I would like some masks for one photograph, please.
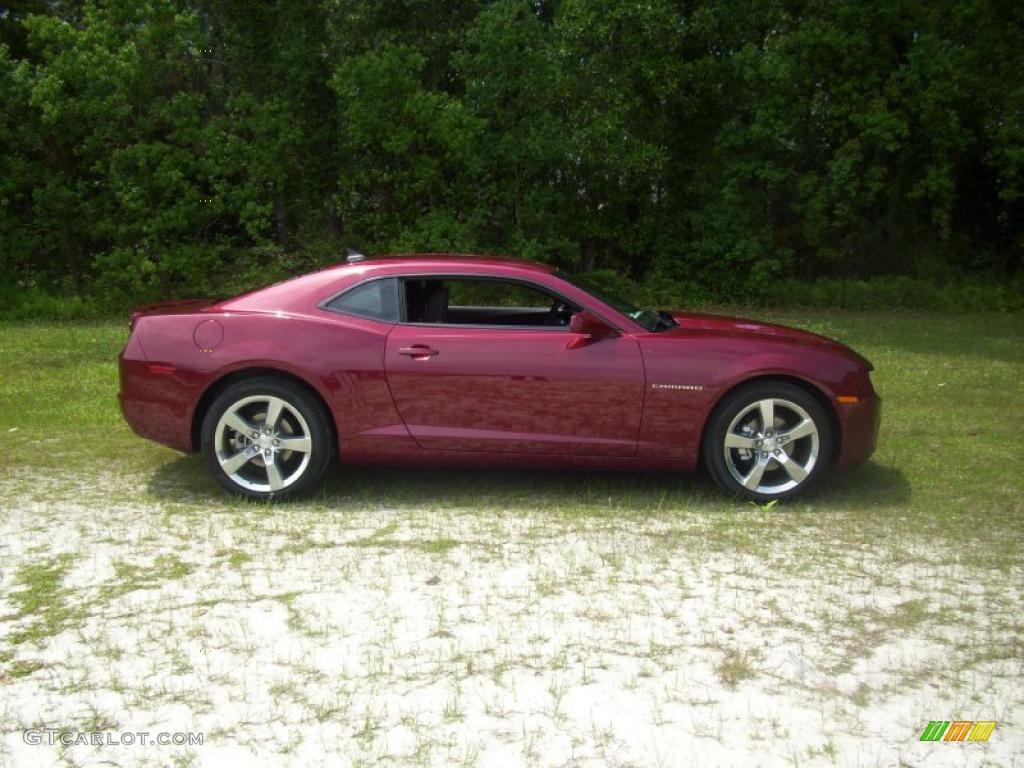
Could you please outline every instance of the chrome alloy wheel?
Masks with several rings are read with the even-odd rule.
[[[820,441],[817,424],[801,406],[783,398],[764,398],[751,403],[737,414],[727,429],[723,447],[726,467],[734,479],[747,490],[765,495],[778,495],[794,489],[806,480],[819,460]]]
[[[279,397],[267,395],[243,397],[227,408],[217,423],[214,436],[216,457],[224,473],[237,485],[248,490],[263,493],[281,491],[296,482],[306,470],[310,462],[312,447],[311,433],[308,424],[296,407]]]

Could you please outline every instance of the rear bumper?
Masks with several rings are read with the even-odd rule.
[[[866,461],[873,453],[876,447],[881,417],[882,403],[876,394],[852,404],[842,404],[838,406],[842,435],[842,445],[836,464],[838,468],[843,469],[856,466]]]
[[[179,375],[154,373],[148,363],[144,361],[126,359],[122,356],[120,363],[120,391],[117,396],[121,412],[126,422],[137,435],[183,452],[193,452],[191,430],[192,402],[191,391]]]

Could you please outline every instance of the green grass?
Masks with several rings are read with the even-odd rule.
[[[724,651],[722,659],[715,669],[720,681],[729,689],[735,689],[738,684],[745,680],[751,679],[756,676],[755,667],[752,660],[747,653],[739,651],[733,648],[728,648]]]
[[[948,316],[903,312],[786,311],[751,314],[821,332],[849,343],[876,364],[873,380],[885,404],[878,452],[870,463],[855,471],[831,477],[800,500],[755,510],[722,495],[701,475],[509,470],[350,468],[337,471],[303,506],[323,511],[356,508],[454,509],[480,515],[540,510],[553,517],[604,517],[615,519],[663,515],[682,523],[664,535],[702,538],[710,549],[754,549],[801,528],[855,547],[880,540],[897,549],[907,533],[930,533],[957,546],[957,556],[999,567],[1018,560],[1024,449],[1024,316],[988,314]],[[206,474],[198,457],[182,455],[135,437],[122,421],[117,406],[117,355],[127,335],[121,323],[0,323],[0,448],[17,492],[46,502],[84,492],[68,478],[106,473],[139,478],[145,497],[160,501],[170,514],[201,510],[205,498],[259,516],[259,507],[228,499]],[[440,530],[434,540],[419,547],[441,554],[457,544]],[[713,525],[685,526],[688,511],[714,512]],[[380,534],[352,544],[384,548],[400,544]],[[95,489],[98,497],[128,493],[112,487]]]
[[[718,704],[757,691],[799,711],[822,732],[792,762],[835,760],[850,733],[863,738],[863,717],[936,695],[976,712],[1014,706],[1013,684],[1024,649],[1019,606],[1024,393],[1024,316],[755,311],[751,314],[839,337],[872,360],[885,411],[878,452],[864,468],[830,477],[800,500],[759,506],[728,498],[701,474],[405,468],[340,468],[310,497],[284,504],[253,504],[224,494],[196,456],[183,456],[132,435],[118,413],[116,358],[127,332],[120,324],[0,323],[0,519],[9,538],[0,624],[0,686],[9,691],[36,689],[84,714],[61,725],[81,730],[108,717],[88,707],[99,691],[122,696],[133,720],[147,722],[144,707],[188,706],[199,720],[214,710],[214,691],[258,707],[262,692],[282,706],[303,708],[312,724],[342,725],[357,746],[356,763],[409,762],[407,753],[383,759],[397,720],[379,697],[400,690],[433,692],[400,714],[424,764],[448,749],[446,765],[473,760],[475,749],[458,730],[485,713],[504,722],[529,709],[545,724],[500,729],[527,761],[537,762],[557,732],[612,762],[615,725],[603,717],[583,723],[573,714],[594,683],[645,708],[655,733],[681,728],[722,743],[731,738]],[[254,628],[264,622],[310,650],[354,643],[343,668],[320,667],[314,653],[280,651]],[[235,743],[252,730],[203,726],[210,741]],[[546,700],[527,704],[515,692],[525,679],[546,687]],[[756,730],[787,739],[786,721],[773,709]],[[265,685],[247,670],[280,664]],[[302,742],[299,729],[293,741],[268,746],[288,755]],[[67,661],[55,651],[75,648]]]
[[[8,599],[14,607],[14,612],[1,618],[6,621],[15,621],[19,624],[9,637],[12,646],[28,643],[37,644],[78,622],[82,614],[82,609],[71,601],[69,593],[63,586],[63,580],[74,559],[70,554],[63,554],[54,558],[41,560],[20,567],[15,575],[15,589],[9,593]],[[37,667],[35,663],[17,662],[12,667],[12,677],[30,675]],[[0,652],[0,662],[10,662],[12,654],[8,651]]]
[[[166,581],[184,578],[193,571],[193,567],[176,556],[165,554],[157,556],[151,564],[141,565],[120,561],[114,562],[115,578],[112,584],[104,586],[100,594],[107,601],[136,590],[156,588]]]

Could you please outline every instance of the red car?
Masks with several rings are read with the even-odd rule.
[[[868,375],[873,366],[846,346],[813,333],[734,318],[641,309],[552,267],[509,259],[427,254],[369,259],[356,255],[345,263],[223,301],[176,301],[147,306],[133,313],[130,337],[120,359],[120,406],[135,433],[185,452],[202,451],[211,474],[229,491],[255,498],[278,498],[308,490],[320,480],[335,456],[345,463],[391,462],[589,467],[690,471],[701,461],[725,490],[758,501],[788,497],[804,489],[831,464],[844,469],[864,461],[874,450],[881,406]]]

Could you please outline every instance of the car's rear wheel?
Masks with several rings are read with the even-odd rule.
[[[301,493],[320,481],[333,455],[329,418],[321,404],[302,387],[284,379],[260,377],[231,384],[215,399],[205,416],[202,427],[202,447],[205,463],[217,481],[230,492],[256,499],[277,499]]]
[[[783,381],[764,381],[741,387],[726,396],[713,413],[706,431],[703,449],[708,470],[718,484],[731,493],[759,502],[788,498],[806,489],[827,467],[832,451],[832,429],[824,409],[817,399],[800,387]]]

